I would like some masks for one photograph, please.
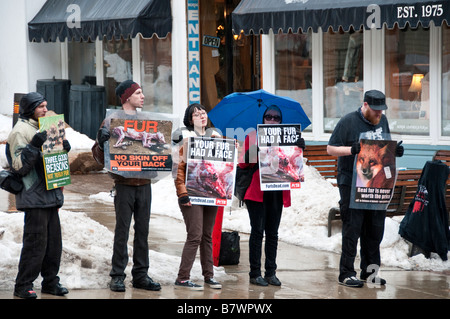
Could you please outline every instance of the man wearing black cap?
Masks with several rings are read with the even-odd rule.
[[[134,215],[135,224],[134,228],[135,232],[133,255],[133,267],[131,272],[133,277],[133,287],[148,290],[157,291],[161,289],[160,283],[154,282],[147,274],[149,267],[149,255],[148,240],[151,200],[151,180],[143,178],[127,178],[110,172],[110,175],[114,181],[115,196],[114,200],[116,219],[112,264],[110,287],[111,291],[121,292],[125,292],[125,287],[124,280],[126,276],[125,271],[128,261],[128,242],[129,232],[132,216]],[[144,104],[144,95],[140,86],[135,82],[127,79],[116,88],[116,93],[122,103],[122,107],[126,114],[132,116],[136,114],[137,110],[142,108]],[[102,124],[98,132],[96,142],[92,148],[93,157],[99,164],[104,165],[104,143],[110,139],[110,130],[105,125],[108,119],[105,119]]]
[[[375,284],[385,285],[385,280],[375,276],[380,264],[380,246],[383,236],[386,211],[376,210],[358,210],[349,208],[355,155],[360,152],[360,136],[363,132],[376,141],[390,137],[390,131],[387,119],[383,112],[387,107],[384,94],[376,89],[365,92],[363,105],[356,111],[348,114],[341,118],[331,136],[327,148],[328,154],[338,157],[338,172],[337,181],[341,198],[339,203],[342,222],[342,250],[340,262],[340,272],[338,280],[340,284],[352,287],[362,287],[369,276]],[[357,278],[354,268],[358,239],[361,238],[361,280]],[[397,144],[396,157],[403,156],[403,145]]]
[[[42,292],[60,296],[67,294],[68,290],[60,285],[58,275],[62,250],[61,230],[58,209],[63,205],[64,199],[61,188],[47,190],[41,148],[47,137],[47,131],[38,132],[39,126],[38,119],[45,116],[47,112],[47,100],[39,93],[33,92],[24,96],[20,102],[20,118],[9,135],[6,147],[6,156],[12,170],[22,177],[24,186],[21,192],[15,196],[17,209],[25,212],[23,239],[23,244],[19,264],[19,268],[14,291],[15,296],[29,299],[36,298],[36,294],[33,290],[33,283],[40,273],[43,277],[42,286]],[[63,146],[66,151],[70,151],[70,143],[64,139]]]

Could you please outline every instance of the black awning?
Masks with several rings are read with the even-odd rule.
[[[170,0],[48,0],[39,12],[28,25],[29,41],[35,41],[54,42],[58,39],[64,42],[66,38],[77,41],[100,38],[101,39],[105,36],[108,40],[132,37],[133,39],[139,32],[145,38],[150,38],[155,34],[159,37],[166,37],[172,28],[172,21]]]
[[[441,25],[444,20],[448,22],[450,18],[450,0],[444,0],[242,0],[232,13],[233,29],[235,33],[239,33],[243,30],[245,34],[267,34],[271,28],[275,34],[279,32],[306,32],[309,28],[316,32],[320,26],[324,32],[331,28],[336,31],[341,27],[347,32],[351,26],[355,29],[365,28],[369,29],[374,27],[378,29],[385,25],[391,29],[397,24],[400,28],[404,28],[408,24],[412,27],[417,27],[419,23],[427,28],[432,20],[437,27]]]

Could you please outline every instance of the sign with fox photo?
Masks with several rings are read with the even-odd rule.
[[[233,139],[198,137],[190,137],[187,144],[186,161],[186,186],[191,203],[195,205],[214,206],[231,206],[232,202],[236,171],[237,153],[235,142]]]
[[[110,134],[110,138],[105,144],[105,168],[115,174],[128,178],[140,178],[153,179],[161,178],[172,172],[172,161],[171,138],[173,123],[172,119],[163,115],[147,112],[137,112],[129,114],[122,110],[108,110],[105,125],[109,130]]]
[[[303,159],[303,150],[296,145],[301,136],[301,125],[291,124],[281,124],[279,125],[267,124],[258,125],[258,136],[260,185],[262,191],[288,190],[301,188],[301,182],[304,182]]]
[[[360,143],[361,148],[359,153],[355,157],[351,197],[353,199],[350,203],[350,208],[358,209],[381,210],[385,210],[389,204],[391,200],[397,176],[395,151],[398,142],[389,140],[376,140],[361,138]]]
[[[72,184],[71,180],[68,153],[63,148],[63,141],[65,138],[65,128],[64,115],[57,115],[53,116],[43,117],[39,118],[39,132],[47,131],[47,138],[42,147],[45,176],[47,190],[50,190]]]

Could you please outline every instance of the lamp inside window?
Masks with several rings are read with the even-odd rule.
[[[420,96],[422,89],[422,80],[424,76],[424,74],[413,74],[413,76],[410,87],[409,86],[408,92],[412,92],[417,94],[415,98],[412,102],[411,107],[412,110],[420,110],[420,105],[421,103]]]

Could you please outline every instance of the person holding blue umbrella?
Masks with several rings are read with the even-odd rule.
[[[259,165],[257,155],[257,140],[256,131],[252,131],[246,138],[243,147],[239,163],[239,167],[243,169],[253,169],[253,173],[251,182],[245,194],[244,199],[249,215],[251,227],[251,232],[249,241],[250,283],[261,286],[266,286],[270,285],[280,286],[281,282],[276,276],[276,272],[277,266],[276,262],[278,239],[278,230],[280,223],[283,207],[289,207],[291,203],[290,191],[262,191],[260,185],[260,175],[258,169]],[[282,113],[279,107],[275,105],[272,105],[267,107],[263,114],[261,124],[282,124]],[[265,275],[263,279],[261,272],[262,244],[265,233]],[[298,146],[305,149],[305,140],[301,137],[298,141]]]
[[[258,124],[261,124],[262,115],[266,112],[268,107],[275,104],[280,110],[286,120],[284,124],[300,124],[302,131],[309,126],[311,122],[299,102],[289,97],[275,95],[261,89],[249,92],[237,92],[230,94],[225,97],[208,113],[208,117],[214,125],[215,128],[221,131],[222,135],[232,139],[235,135],[238,140],[243,141],[239,132],[248,132],[249,130],[256,129]]]

